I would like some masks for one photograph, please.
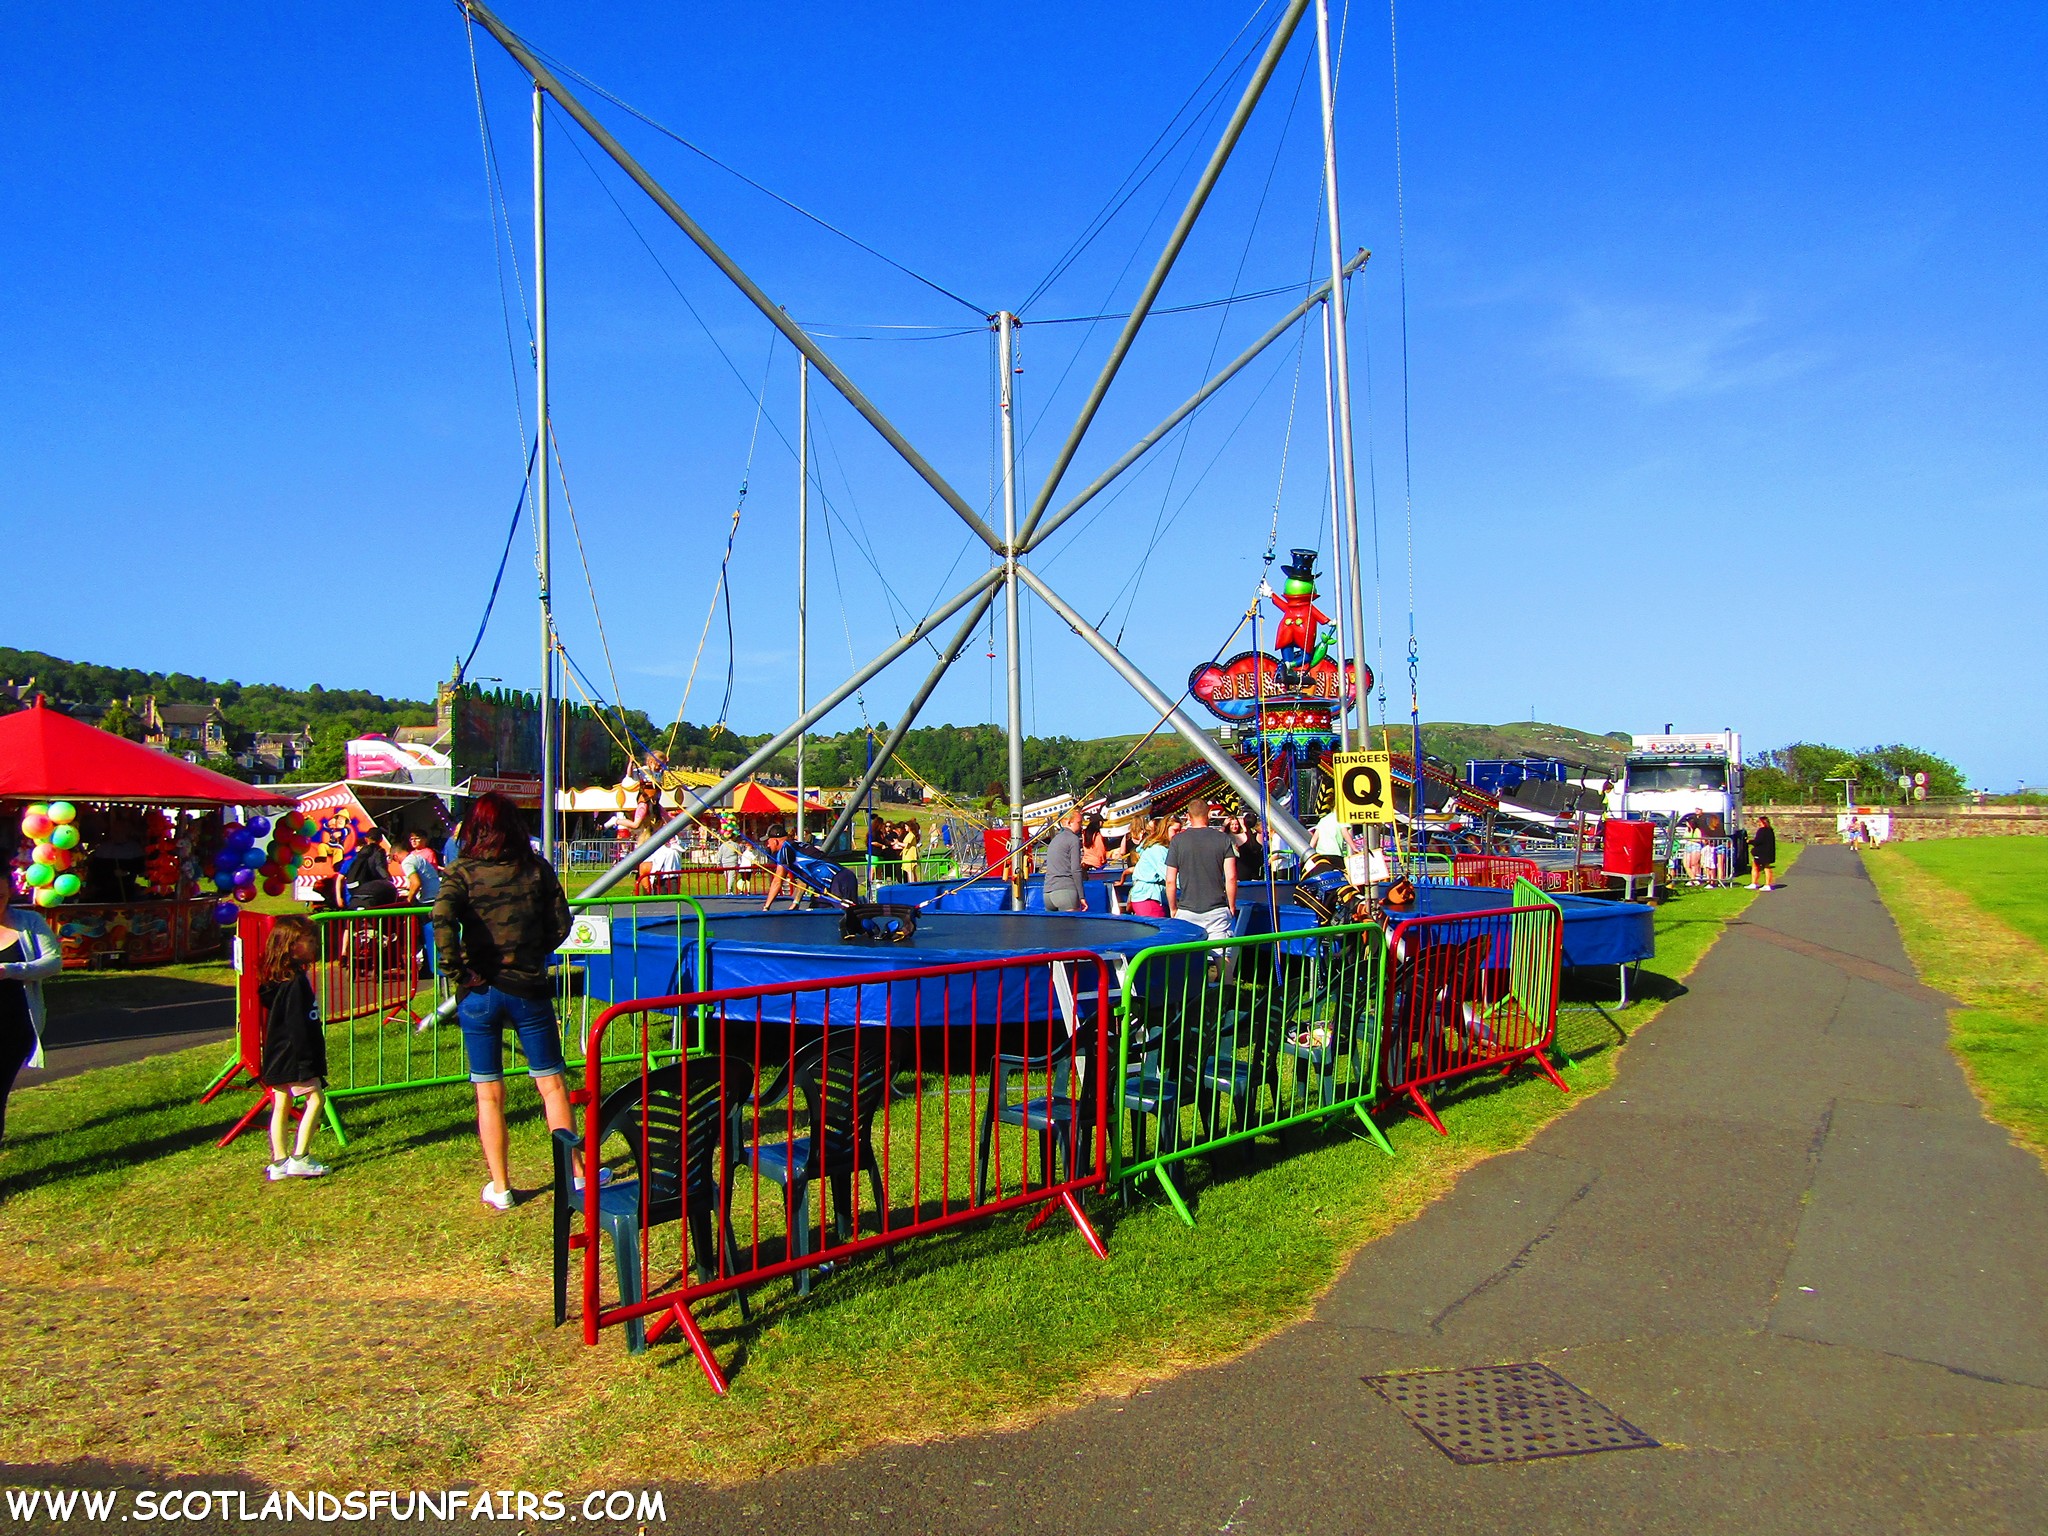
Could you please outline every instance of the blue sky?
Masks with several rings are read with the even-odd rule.
[[[1415,593],[1425,716],[1489,721],[1537,715],[1594,729],[1741,728],[1749,743],[1911,741],[1958,758],[1975,783],[2048,782],[2043,689],[2048,321],[2039,279],[2048,235],[2048,20],[2037,8],[1409,7],[1401,17]],[[0,517],[22,570],[6,640],[82,659],[425,696],[474,636],[521,476],[520,415],[532,425],[520,292],[500,289],[465,31],[453,7],[424,1],[318,14],[243,6],[135,13],[29,3],[0,20],[16,73],[0,185],[0,439],[12,481]],[[1250,5],[675,9],[506,0],[504,19],[544,49],[726,161],[983,308],[1023,304],[1220,57],[1235,68]],[[682,699],[741,481],[732,724],[766,730],[793,708],[793,354],[571,127],[551,126],[551,301],[556,425],[613,663],[607,669],[568,518],[557,509],[556,587],[565,641],[597,685],[664,719]],[[1278,504],[1278,545],[1326,543],[1319,355],[1283,343],[1247,372],[1041,567],[1169,686],[1224,642],[1256,582]],[[991,354],[979,318],[593,99],[627,144],[975,502],[992,486]],[[825,685],[984,563],[959,524],[839,402],[816,412],[824,499],[813,564],[812,676]],[[1410,567],[1403,503],[1399,256],[1386,12],[1360,8],[1348,20],[1341,108],[1346,241],[1376,252],[1354,296],[1360,471],[1376,482],[1386,657],[1403,671]],[[1302,281],[1318,269],[1314,87],[1300,35],[1161,302],[1181,304]],[[1214,134],[1212,113],[1024,315],[1020,402],[1034,487],[1115,330],[1051,322],[1125,307]],[[1069,477],[1076,489],[1285,309],[1269,299],[1162,319],[1146,331]],[[1027,605],[1030,726],[1080,735],[1150,726],[1151,716],[1042,609]],[[526,93],[511,63],[480,33],[477,56],[523,270],[531,260]],[[523,531],[473,673],[529,685],[537,669],[530,538]],[[927,709],[928,723],[1001,718],[1000,680],[978,641]],[[688,715],[714,718],[727,681],[722,619],[705,648]],[[893,719],[921,666],[870,687],[868,717]]]

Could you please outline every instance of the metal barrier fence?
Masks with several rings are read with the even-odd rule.
[[[673,1325],[683,1332],[715,1392],[727,1383],[690,1306],[717,1295],[745,1290],[788,1275],[806,1292],[814,1271],[920,1236],[1025,1205],[1040,1205],[1031,1227],[1063,1208],[1098,1257],[1107,1255],[1076,1198],[1107,1179],[1107,1029],[1115,997],[1103,958],[1079,951],[644,999],[612,1006],[594,1021],[587,1055],[583,1137],[557,1132],[582,1180],[580,1231],[557,1226],[557,1317],[563,1320],[568,1253],[581,1250],[582,1335],[594,1345],[602,1328],[624,1325],[635,1350]],[[660,1019],[702,1009],[712,1016],[702,1049],[664,1062],[655,1046]],[[624,1020],[639,1020],[638,1062],[607,1092],[600,1037]],[[617,1299],[605,1300],[602,1250],[613,1249]]]
[[[1393,862],[1401,875],[1418,885],[1452,885],[1458,883],[1454,858],[1448,854],[1409,850],[1396,855]]]
[[[1561,912],[1532,886],[1518,888],[1514,906],[1492,911],[1411,918],[1396,925],[1389,939],[1390,968],[1381,1085],[1386,1097],[1406,1096],[1415,1112],[1440,1134],[1448,1133],[1421,1091],[1429,1085],[1495,1067],[1506,1073],[1523,1060],[1532,1060],[1560,1091],[1570,1091],[1547,1058],[1555,1032],[1562,935]]]
[[[1510,855],[1474,853],[1459,853],[1452,857],[1457,884],[1474,887],[1510,889],[1518,878],[1537,879],[1542,871],[1534,860]]]
[[[1124,978],[1118,1068],[1123,1114],[1111,1137],[1112,1179],[1131,1180],[1151,1173],[1185,1223],[1195,1222],[1169,1171],[1175,1161],[1350,1109],[1383,1152],[1393,1152],[1368,1112],[1378,1093],[1385,946],[1383,931],[1375,924],[1350,924],[1152,948],[1137,954]]]
[[[339,1143],[347,1144],[335,1101],[369,1094],[465,1082],[469,1076],[460,1031],[451,1007],[452,981],[437,971],[429,907],[405,907],[315,913],[316,957],[310,969],[327,1049],[327,1116]],[[680,957],[685,946],[695,945],[695,975],[703,975],[708,934],[705,910],[691,895],[616,895],[570,899],[573,929],[552,967],[566,1060],[576,1063],[594,1013],[622,1000],[673,992],[680,983]],[[237,989],[236,1054],[201,1097],[207,1103],[241,1074],[260,1080],[265,1019],[257,993],[262,953],[274,916],[244,912],[237,923],[243,965]],[[674,1016],[666,1053],[679,1055],[690,1042],[690,1021]],[[602,1049],[623,1061],[638,1055],[638,1035],[603,1042]],[[225,1148],[253,1121],[265,1101],[258,1102],[217,1144]]]
[[[1682,874],[1688,883],[1699,886],[1720,886],[1732,883],[1736,875],[1735,843],[1731,836],[1700,836],[1679,838],[1677,847],[1667,855],[1669,872],[1673,879]]]

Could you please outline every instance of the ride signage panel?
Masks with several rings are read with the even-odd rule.
[[[1332,766],[1335,784],[1337,813],[1340,821],[1350,824],[1391,822],[1394,818],[1392,753],[1387,752],[1354,751],[1333,754]]]

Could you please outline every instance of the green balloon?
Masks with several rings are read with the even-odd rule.
[[[32,862],[23,872],[23,878],[30,887],[40,887],[49,885],[55,876],[55,872],[47,865]]]
[[[61,899],[67,899],[77,894],[82,887],[82,881],[78,875],[69,871],[56,875],[52,888]]]
[[[49,835],[51,844],[62,851],[76,848],[80,841],[80,833],[75,824],[58,824]]]

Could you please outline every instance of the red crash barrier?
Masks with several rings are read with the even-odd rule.
[[[1071,952],[677,995],[615,1004],[593,1021],[583,1089],[584,1131],[575,1155],[583,1183],[580,1230],[563,1234],[557,1260],[580,1248],[584,1341],[596,1344],[601,1329],[623,1324],[634,1349],[672,1326],[681,1329],[715,1392],[725,1392],[725,1377],[690,1307],[720,1293],[747,1290],[789,1275],[804,1292],[817,1269],[1002,1211],[1040,1205],[1033,1227],[1062,1208],[1098,1257],[1107,1255],[1076,1197],[1106,1181],[1110,1015],[1115,1001],[1108,964],[1093,953]],[[599,1042],[615,1017],[639,1016],[640,1060],[607,1088]],[[680,1057],[665,1049],[673,1015],[706,1012],[702,1050]],[[603,1248],[613,1249],[617,1296],[605,1299]]]
[[[1382,1102],[1401,1095],[1438,1134],[1448,1133],[1421,1091],[1430,1084],[1497,1067],[1504,1075],[1524,1060],[1532,1061],[1562,1091],[1569,1091],[1547,1058],[1554,1037],[1562,935],[1559,909],[1548,905],[1415,918],[1400,923],[1389,937],[1381,1080]]]
[[[1536,880],[1541,870],[1533,860],[1507,855],[1476,853],[1455,853],[1453,857],[1454,876],[1457,883],[1464,886],[1511,889],[1518,878]]]

